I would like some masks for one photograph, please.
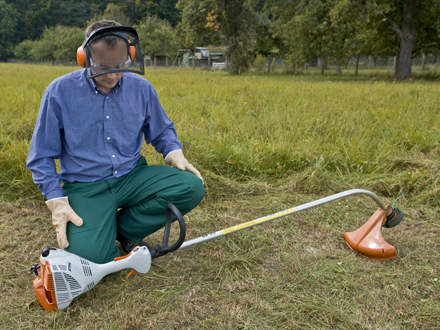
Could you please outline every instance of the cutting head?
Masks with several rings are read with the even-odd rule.
[[[389,207],[385,210],[380,208],[371,216],[367,222],[355,231],[351,232],[346,232],[343,236],[349,247],[366,257],[381,260],[387,260],[396,257],[397,253],[396,248],[385,241],[382,235],[382,225],[389,228],[399,224],[402,218],[402,214],[399,209]]]

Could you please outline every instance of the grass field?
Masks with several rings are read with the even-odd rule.
[[[440,82],[419,78],[406,83],[395,83],[386,75],[361,73],[359,77],[326,75],[291,76],[282,74],[231,76],[222,72],[148,69],[146,75],[156,88],[162,103],[174,122],[188,158],[203,173],[208,192],[201,205],[186,216],[189,239],[351,188],[370,189],[390,204],[399,196],[405,196],[394,203],[406,214],[401,224],[393,229],[384,229],[384,238],[398,249],[398,258],[384,262],[365,259],[347,248],[342,237],[343,232],[357,229],[377,208],[368,198],[357,197],[340,201],[155,259],[150,273],[125,279],[126,272],[112,274],[90,292],[76,299],[66,312],[45,312],[34,297],[29,266],[37,260],[42,247],[57,244],[49,213],[25,166],[25,160],[42,93],[51,80],[75,67],[8,64],[1,63],[0,92],[0,286],[3,298],[0,302],[0,328],[118,328],[131,329],[154,328],[236,328],[245,329],[302,328],[431,329],[440,328]],[[151,164],[163,162],[152,148],[145,146],[144,153]],[[159,233],[149,240],[156,243],[160,238]]]

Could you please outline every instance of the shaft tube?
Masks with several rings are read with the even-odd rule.
[[[225,229],[210,233],[184,242],[179,249],[182,249],[189,246],[197,244],[222,236],[261,224],[275,220],[297,212],[312,208],[318,206],[340,199],[355,195],[366,195],[375,201],[379,208],[386,210],[385,204],[379,199],[377,195],[370,191],[362,189],[351,189],[310,202],[269,215],[262,217],[240,224],[229,227]]]

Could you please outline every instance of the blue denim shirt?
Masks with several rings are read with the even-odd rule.
[[[171,151],[182,148],[173,124],[159,102],[155,89],[146,79],[132,73],[124,73],[121,79],[108,95],[102,93],[96,86],[93,80],[86,78],[86,69],[82,69],[58,78],[51,83],[43,94],[27,160],[27,167],[31,170],[34,181],[47,199],[63,196],[60,180],[71,182],[94,182],[124,175],[131,171],[135,166],[140,154],[143,138],[165,157]],[[54,159],[60,159],[60,173],[58,173]]]

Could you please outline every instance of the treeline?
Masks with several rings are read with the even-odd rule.
[[[136,27],[140,35],[143,52],[150,55],[163,54],[174,57],[178,48],[192,48],[198,46],[227,46],[230,72],[238,74],[250,68],[257,54],[265,56],[270,64],[274,58],[282,58],[289,63],[292,73],[307,63],[318,63],[323,71],[330,60],[341,66],[351,59],[358,63],[360,56],[396,56],[396,77],[401,80],[410,77],[412,59],[417,56],[440,53],[440,1],[436,0],[245,0],[153,0],[146,1],[134,0],[117,1],[49,0],[0,0],[0,47],[0,57],[4,59],[12,57],[23,59],[46,60],[74,60],[76,48],[82,43],[84,27],[92,21],[103,18],[111,18]]]
[[[174,28],[180,22],[181,12],[176,6],[177,0],[151,0],[147,1],[131,0],[120,1],[86,0],[0,0],[0,59],[5,60],[9,58],[13,58],[50,61],[55,60],[69,61],[75,59],[76,49],[84,39],[84,30],[87,25],[96,20],[106,18],[113,18],[125,25],[134,25],[149,17],[156,17],[164,25]]]

